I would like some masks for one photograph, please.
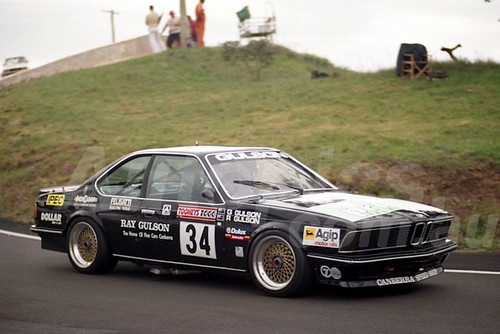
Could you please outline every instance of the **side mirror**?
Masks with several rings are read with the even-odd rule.
[[[203,198],[208,199],[206,200],[213,201],[215,199],[215,195],[213,191],[209,189],[206,189],[202,191],[202,194]]]

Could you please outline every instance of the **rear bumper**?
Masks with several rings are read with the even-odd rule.
[[[44,249],[62,252],[66,252],[66,241],[64,236],[63,231],[54,229],[36,227],[34,224],[30,228],[31,231],[38,234],[41,239],[41,245],[42,249]]]
[[[351,256],[339,255],[325,255],[310,253],[307,256],[314,265],[318,282],[345,287],[357,287],[380,286],[414,283],[433,277],[443,272],[442,265],[451,251],[456,250],[457,244],[447,239],[444,243],[430,247],[394,252],[389,252],[382,254],[359,254]]]

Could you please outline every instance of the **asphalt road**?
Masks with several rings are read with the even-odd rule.
[[[265,296],[246,278],[237,276],[229,277],[211,273],[191,273],[182,275],[154,274],[146,267],[141,268],[129,263],[120,263],[111,274],[99,276],[83,275],[74,271],[65,254],[41,250],[39,241],[0,233],[0,333],[311,333],[499,333],[500,275],[493,272],[500,272],[500,252],[453,253],[446,264],[449,269],[494,271],[490,274],[446,272],[432,279],[414,285],[350,290],[318,285],[310,295],[298,298],[279,299]],[[9,224],[0,221],[0,229],[29,234],[25,226]]]

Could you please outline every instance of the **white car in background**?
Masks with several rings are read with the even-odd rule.
[[[28,61],[25,57],[21,56],[19,57],[11,57],[6,59],[3,65],[4,67],[2,74],[2,78],[7,76],[18,72],[24,70],[28,69]]]

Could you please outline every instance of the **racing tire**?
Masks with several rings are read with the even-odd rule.
[[[69,259],[74,268],[79,272],[89,274],[97,274],[106,273],[112,270],[117,265],[117,259],[112,256],[102,230],[92,219],[80,218],[71,225],[67,238],[68,254]]]
[[[264,232],[257,236],[250,249],[249,256],[249,269],[253,282],[266,293],[272,296],[279,297],[285,297],[301,294],[305,292],[312,286],[313,280],[313,272],[304,252],[296,241],[288,236],[288,234],[282,231],[273,230]]]

